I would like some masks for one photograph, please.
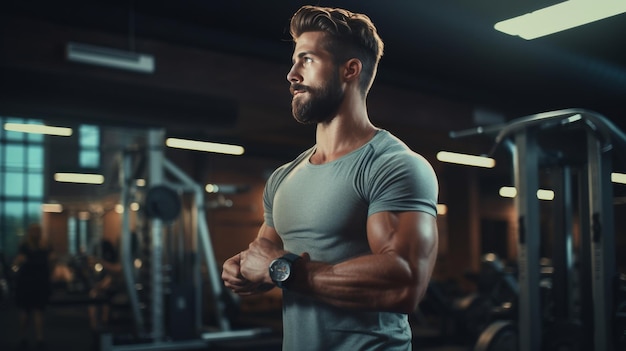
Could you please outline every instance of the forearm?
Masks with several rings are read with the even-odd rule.
[[[363,256],[334,265],[317,262],[300,262],[296,265],[295,280],[289,284],[289,289],[315,298],[335,306],[343,308],[410,313],[414,310],[425,291],[430,276],[428,270],[421,270],[416,267],[412,267],[408,262],[399,256],[392,253],[382,253]]]

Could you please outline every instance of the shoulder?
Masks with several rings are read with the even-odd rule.
[[[433,170],[429,162],[423,156],[412,150],[401,140],[389,132],[382,129],[372,141],[371,146],[373,154],[373,163],[379,167],[393,167],[397,166],[402,168],[407,167],[411,168],[415,167]]]

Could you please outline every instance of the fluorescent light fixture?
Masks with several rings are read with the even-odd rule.
[[[59,136],[72,136],[72,129],[65,127],[58,127],[35,124],[6,123],[4,125],[4,129],[9,131],[38,134],[43,134]]]
[[[85,44],[69,42],[66,49],[67,59],[70,61],[94,65],[126,70],[143,73],[153,73],[155,69],[155,61],[153,55],[144,54],[116,49],[108,48]]]
[[[537,191],[537,195],[538,199],[543,200],[550,201],[554,199],[554,192],[551,190],[540,189]]]
[[[496,23],[493,27],[497,30],[510,35],[519,36],[527,40],[533,39],[565,30],[617,15],[626,12],[626,1],[620,0],[569,0],[529,13]]]
[[[499,195],[502,197],[513,198],[517,195],[517,191],[515,187],[501,187],[499,190]],[[540,189],[537,192],[537,198],[541,200],[543,200],[550,201],[554,199],[554,193],[552,190]]]
[[[516,188],[512,187],[501,187],[499,190],[499,195],[502,197],[513,198],[515,197],[517,193]]]
[[[242,146],[199,141],[190,140],[174,138],[168,138],[166,141],[166,145],[173,148],[178,148],[192,150],[227,154],[236,155],[242,155],[245,151]]]
[[[620,173],[612,173],[611,176],[611,181],[614,183],[622,184],[626,184],[626,174]]]
[[[41,207],[42,211],[48,213],[60,213],[63,211],[63,207],[61,204],[55,203],[45,203],[41,205]]]
[[[443,204],[437,204],[437,214],[439,215],[443,215],[447,214],[447,209],[448,211],[447,205]]]
[[[97,174],[92,174],[70,173],[54,173],[54,180],[58,182],[85,183],[83,184],[104,184],[104,176]]]
[[[436,157],[439,161],[443,162],[474,166],[488,168],[493,168],[495,165],[495,160],[491,158],[487,157],[456,153],[443,151],[437,153]]]

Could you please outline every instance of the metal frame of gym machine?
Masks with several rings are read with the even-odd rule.
[[[130,211],[129,207],[130,203],[129,188],[132,181],[132,160],[131,153],[123,153],[121,170],[123,181],[121,199],[124,209],[122,223],[121,256],[123,271],[135,326],[139,334],[147,334],[146,342],[127,344],[114,344],[112,334],[102,334],[100,341],[100,350],[107,351],[177,350],[186,349],[206,348],[209,343],[223,340],[251,338],[267,332],[265,328],[233,330],[225,313],[225,304],[220,298],[223,292],[223,285],[220,278],[220,271],[216,262],[206,219],[203,188],[175,165],[163,156],[164,130],[155,129],[147,131],[148,186],[152,187],[166,185],[179,192],[193,192],[194,198],[193,219],[194,223],[193,234],[194,245],[199,240],[204,256],[218,325],[217,330],[203,331],[201,309],[196,307],[195,325],[199,338],[189,340],[167,340],[164,324],[164,286],[162,266],[163,244],[162,239],[164,222],[158,218],[150,218],[151,248],[151,296],[151,330],[146,333],[144,320],[140,311],[138,295],[136,290],[131,253]],[[200,262],[197,252],[193,252],[193,278],[195,282],[195,306],[201,306],[202,294]],[[177,179],[177,183],[167,182],[165,178],[166,170]]]
[[[542,148],[538,143],[539,133],[568,125],[583,127],[586,138],[586,160],[584,169],[579,164],[580,228],[580,287],[581,305],[579,330],[589,348],[598,351],[617,351],[612,333],[612,315],[614,310],[616,267],[614,247],[615,243],[611,173],[612,169],[612,152],[615,148],[626,153],[626,136],[610,121],[597,113],[582,109],[565,109],[522,117],[503,125],[475,128],[468,130],[450,133],[451,138],[457,138],[478,135],[496,135],[495,144],[488,155],[493,155],[499,144],[506,144],[512,153],[514,181],[517,192],[515,203],[518,213],[518,258],[520,287],[518,325],[518,350],[523,351],[534,351],[542,349],[542,323],[540,293],[540,269],[539,265],[540,229],[539,203],[536,193],[539,188],[540,153]],[[571,291],[566,290],[572,286],[573,261],[571,254],[571,190],[572,165],[560,165],[561,171],[552,178],[556,185],[555,202],[560,208],[555,209],[555,245],[562,245],[554,250],[554,277],[559,280],[555,295],[568,297],[555,302],[554,311],[558,317],[566,317],[571,306]]]

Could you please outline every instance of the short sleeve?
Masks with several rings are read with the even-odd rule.
[[[368,215],[384,211],[421,211],[437,216],[438,183],[435,172],[429,162],[421,156],[409,151],[396,153],[386,156],[378,162],[371,181]]]

